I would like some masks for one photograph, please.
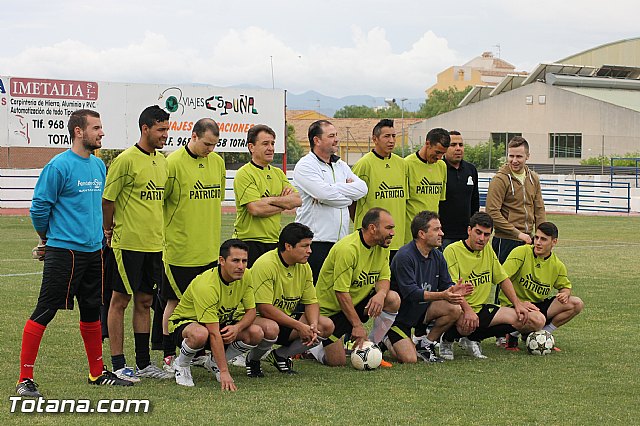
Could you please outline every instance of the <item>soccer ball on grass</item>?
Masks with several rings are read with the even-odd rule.
[[[527,350],[529,354],[536,355],[545,355],[550,354],[553,350],[555,343],[554,338],[552,334],[545,330],[541,330],[529,334],[526,340],[526,344]]]
[[[369,341],[365,341],[360,348],[354,348],[351,354],[351,362],[353,367],[358,370],[374,370],[379,366],[382,360],[382,352],[376,345]]]

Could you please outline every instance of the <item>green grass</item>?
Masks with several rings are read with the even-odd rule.
[[[392,369],[362,372],[347,368],[328,368],[309,361],[297,361],[298,376],[282,376],[270,365],[264,365],[266,379],[247,379],[242,369],[231,367],[239,389],[237,393],[220,393],[218,384],[201,369],[193,369],[196,388],[183,388],[170,381],[160,383],[148,380],[127,389],[92,388],[86,385],[87,365],[78,329],[78,312],[60,312],[47,329],[34,372],[41,391],[49,398],[80,398],[95,401],[107,398],[148,399],[152,402],[152,413],[135,415],[128,414],[42,415],[9,414],[9,396],[13,395],[18,372],[22,327],[36,305],[42,264],[29,258],[36,239],[27,217],[0,217],[0,292],[1,310],[0,381],[5,396],[0,407],[1,424],[30,422],[34,424],[85,424],[90,422],[125,421],[129,424],[241,424],[554,424],[561,425],[604,424],[637,424],[640,380],[636,358],[638,352],[640,297],[637,289],[640,263],[640,217],[595,217],[554,215],[549,218],[558,224],[561,238],[556,252],[567,265],[575,293],[585,301],[585,311],[571,323],[554,333],[562,352],[543,357],[528,356],[526,352],[510,353],[497,349],[489,339],[482,344],[488,360],[473,360],[456,349],[456,360],[439,365],[394,365]],[[233,217],[225,214],[222,237],[229,237]],[[133,344],[128,324],[126,353],[133,360]],[[160,362],[161,352],[152,352],[153,359]],[[105,359],[109,361],[109,349],[105,344]],[[30,273],[34,275],[5,276]]]

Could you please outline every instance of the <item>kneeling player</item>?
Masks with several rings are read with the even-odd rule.
[[[538,225],[534,239],[534,244],[517,247],[511,252],[503,266],[510,278],[517,296],[522,301],[532,302],[546,318],[546,324],[543,329],[551,333],[569,321],[581,312],[584,306],[583,301],[579,298],[571,295],[571,283],[567,276],[566,267],[552,251],[556,246],[558,239],[558,228],[552,222],[545,222]],[[518,336],[517,331],[507,335],[507,349],[513,350],[517,348],[518,342]],[[505,295],[501,293],[500,300],[502,306],[511,306],[510,302]],[[558,291],[555,296],[549,297],[552,287]]]
[[[493,220],[486,212],[478,212],[471,217],[468,229],[468,239],[448,245],[444,252],[444,256],[447,262],[451,277],[470,282],[474,287],[473,292],[466,296],[462,305],[463,313],[455,327],[451,327],[442,337],[440,348],[440,356],[445,359],[453,359],[453,352],[452,348],[454,339],[460,338],[460,344],[475,358],[487,358],[481,353],[480,341],[489,337],[502,336],[515,330],[524,333],[540,330],[544,325],[544,317],[532,303],[520,301],[514,291],[512,284],[490,245],[487,245],[493,230]],[[485,303],[491,293],[491,284],[500,285],[503,292],[513,305],[513,308],[501,307]]]
[[[169,319],[169,330],[176,345],[180,347],[180,353],[175,362],[175,378],[177,383],[184,386],[194,386],[190,368],[190,364],[197,352],[209,343],[213,357],[208,357],[204,366],[213,373],[221,384],[221,389],[235,391],[237,388],[228,370],[227,361],[254,348],[264,337],[263,329],[253,323],[256,316],[254,293],[250,273],[245,273],[247,264],[248,248],[244,242],[236,239],[226,240],[221,246],[218,267],[207,271],[195,278],[184,293],[178,305]]]
[[[462,313],[461,305],[465,295],[470,294],[473,288],[470,284],[452,283],[444,257],[438,248],[442,243],[443,233],[438,214],[428,211],[421,211],[413,220],[410,227],[413,240],[399,249],[391,264],[392,288],[397,288],[402,300],[395,322],[387,334],[388,338],[383,341],[401,363],[415,363],[419,359],[428,362],[442,362],[441,358],[436,356],[435,344],[446,330],[455,324]],[[414,344],[411,338],[411,329],[433,321],[434,323],[428,334]]]
[[[254,284],[257,309],[260,316],[255,322],[260,325],[266,321],[272,320],[279,324],[279,334],[276,340],[265,340],[247,355],[247,371],[252,371],[255,377],[263,377],[259,361],[274,343],[283,345],[269,354],[267,358],[281,373],[295,374],[291,357],[307,350],[326,338],[333,332],[334,327],[332,322],[319,314],[319,307],[313,280],[312,271],[308,263],[313,233],[307,226],[299,223],[289,223],[280,233],[277,249],[267,252],[257,259],[252,268],[252,276]],[[296,307],[300,304],[304,306],[304,313],[296,312]]]
[[[399,295],[390,289],[389,246],[394,235],[394,221],[389,212],[381,208],[371,208],[362,218],[362,228],[338,241],[331,249],[321,269],[317,287],[317,291],[321,314],[329,317],[335,327],[332,335],[320,345],[310,351],[318,361],[331,366],[346,365],[346,353],[341,339],[346,333],[350,333],[356,347],[360,347],[367,337],[363,323],[371,317],[375,318],[372,332],[369,338],[375,343],[380,342],[393,323],[400,303]]]

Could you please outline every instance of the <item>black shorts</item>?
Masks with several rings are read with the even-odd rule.
[[[180,348],[184,339],[182,334],[185,328],[191,324],[196,321],[188,322],[179,325],[171,334],[170,332],[170,337],[172,341],[176,347]],[[208,338],[205,344],[204,349],[210,349],[210,342]],[[225,326],[233,323],[227,324],[220,324],[219,330],[222,330]],[[226,350],[229,345],[224,343],[224,349]],[[201,349],[199,348],[191,348],[194,349]]]
[[[277,339],[275,343],[282,346],[289,346],[290,342],[289,340],[293,329],[285,326],[279,325],[279,333]],[[299,320],[303,314],[296,312],[292,314],[292,318]]]
[[[504,264],[508,256],[513,249],[522,245],[524,245],[524,242],[520,240],[515,240],[503,238],[499,238],[494,236],[492,240],[492,247],[500,263]]]
[[[129,250],[113,249],[113,253],[115,260],[115,270],[113,276],[113,290],[122,293],[130,295],[139,292],[149,294],[154,294],[155,288],[161,284],[162,280],[162,252],[142,252]]]
[[[52,309],[73,309],[74,305],[73,297],[77,298],[79,305],[86,307],[98,307],[102,304],[103,288],[102,265],[102,250],[91,252],[83,252],[46,246],[42,282],[37,306]]]
[[[396,254],[397,254],[398,250],[390,250],[389,255],[389,265],[391,265],[391,263]]]
[[[217,260],[207,265],[190,267],[171,265],[164,263],[162,282],[160,289],[160,295],[163,301],[172,300],[179,300],[193,279],[198,275],[217,266]]]
[[[277,243],[267,243],[247,240],[243,240],[247,245],[249,249],[248,252],[248,260],[247,267],[250,268],[252,267],[254,262],[263,254],[276,248],[277,248]]]
[[[327,346],[339,340],[344,335],[352,330],[352,326],[343,312],[342,311],[328,317],[333,322],[335,327],[332,335],[327,339],[323,341],[323,345]],[[355,310],[360,320],[364,325],[369,319],[369,317],[365,310],[365,307],[371,298],[371,297],[375,295],[375,289],[371,293],[355,306]]]
[[[479,324],[478,329],[485,329],[489,327],[493,319],[497,313],[501,306],[490,304],[483,304],[481,310],[477,314],[479,320]]]
[[[548,310],[551,305],[556,298],[556,296],[554,296],[543,300],[539,302],[533,303],[536,307],[538,307],[541,313],[545,316],[546,324],[550,323],[552,319],[548,317]]]
[[[410,339],[412,334],[411,331],[413,327],[405,324],[397,323],[399,322],[394,322],[392,326],[387,334],[391,343],[394,344],[399,341],[407,338]]]
[[[308,263],[312,270],[314,286],[315,286],[318,280],[320,271],[325,259],[326,259],[330,250],[336,243],[333,242],[312,241],[311,248],[312,252],[308,259]]]

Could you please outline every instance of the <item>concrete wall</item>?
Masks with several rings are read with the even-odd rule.
[[[459,130],[470,145],[489,140],[492,132],[522,133],[531,146],[531,162],[551,164],[554,160],[549,156],[549,133],[582,133],[582,158],[595,157],[602,154],[609,155],[640,151],[640,112],[620,107],[540,82],[536,82],[429,119],[409,127],[409,134],[412,140],[424,140],[429,129],[436,127]],[[555,158],[556,164],[579,164],[580,159]],[[530,105],[525,102],[529,95],[534,102]],[[545,103],[539,101],[543,96]]]

